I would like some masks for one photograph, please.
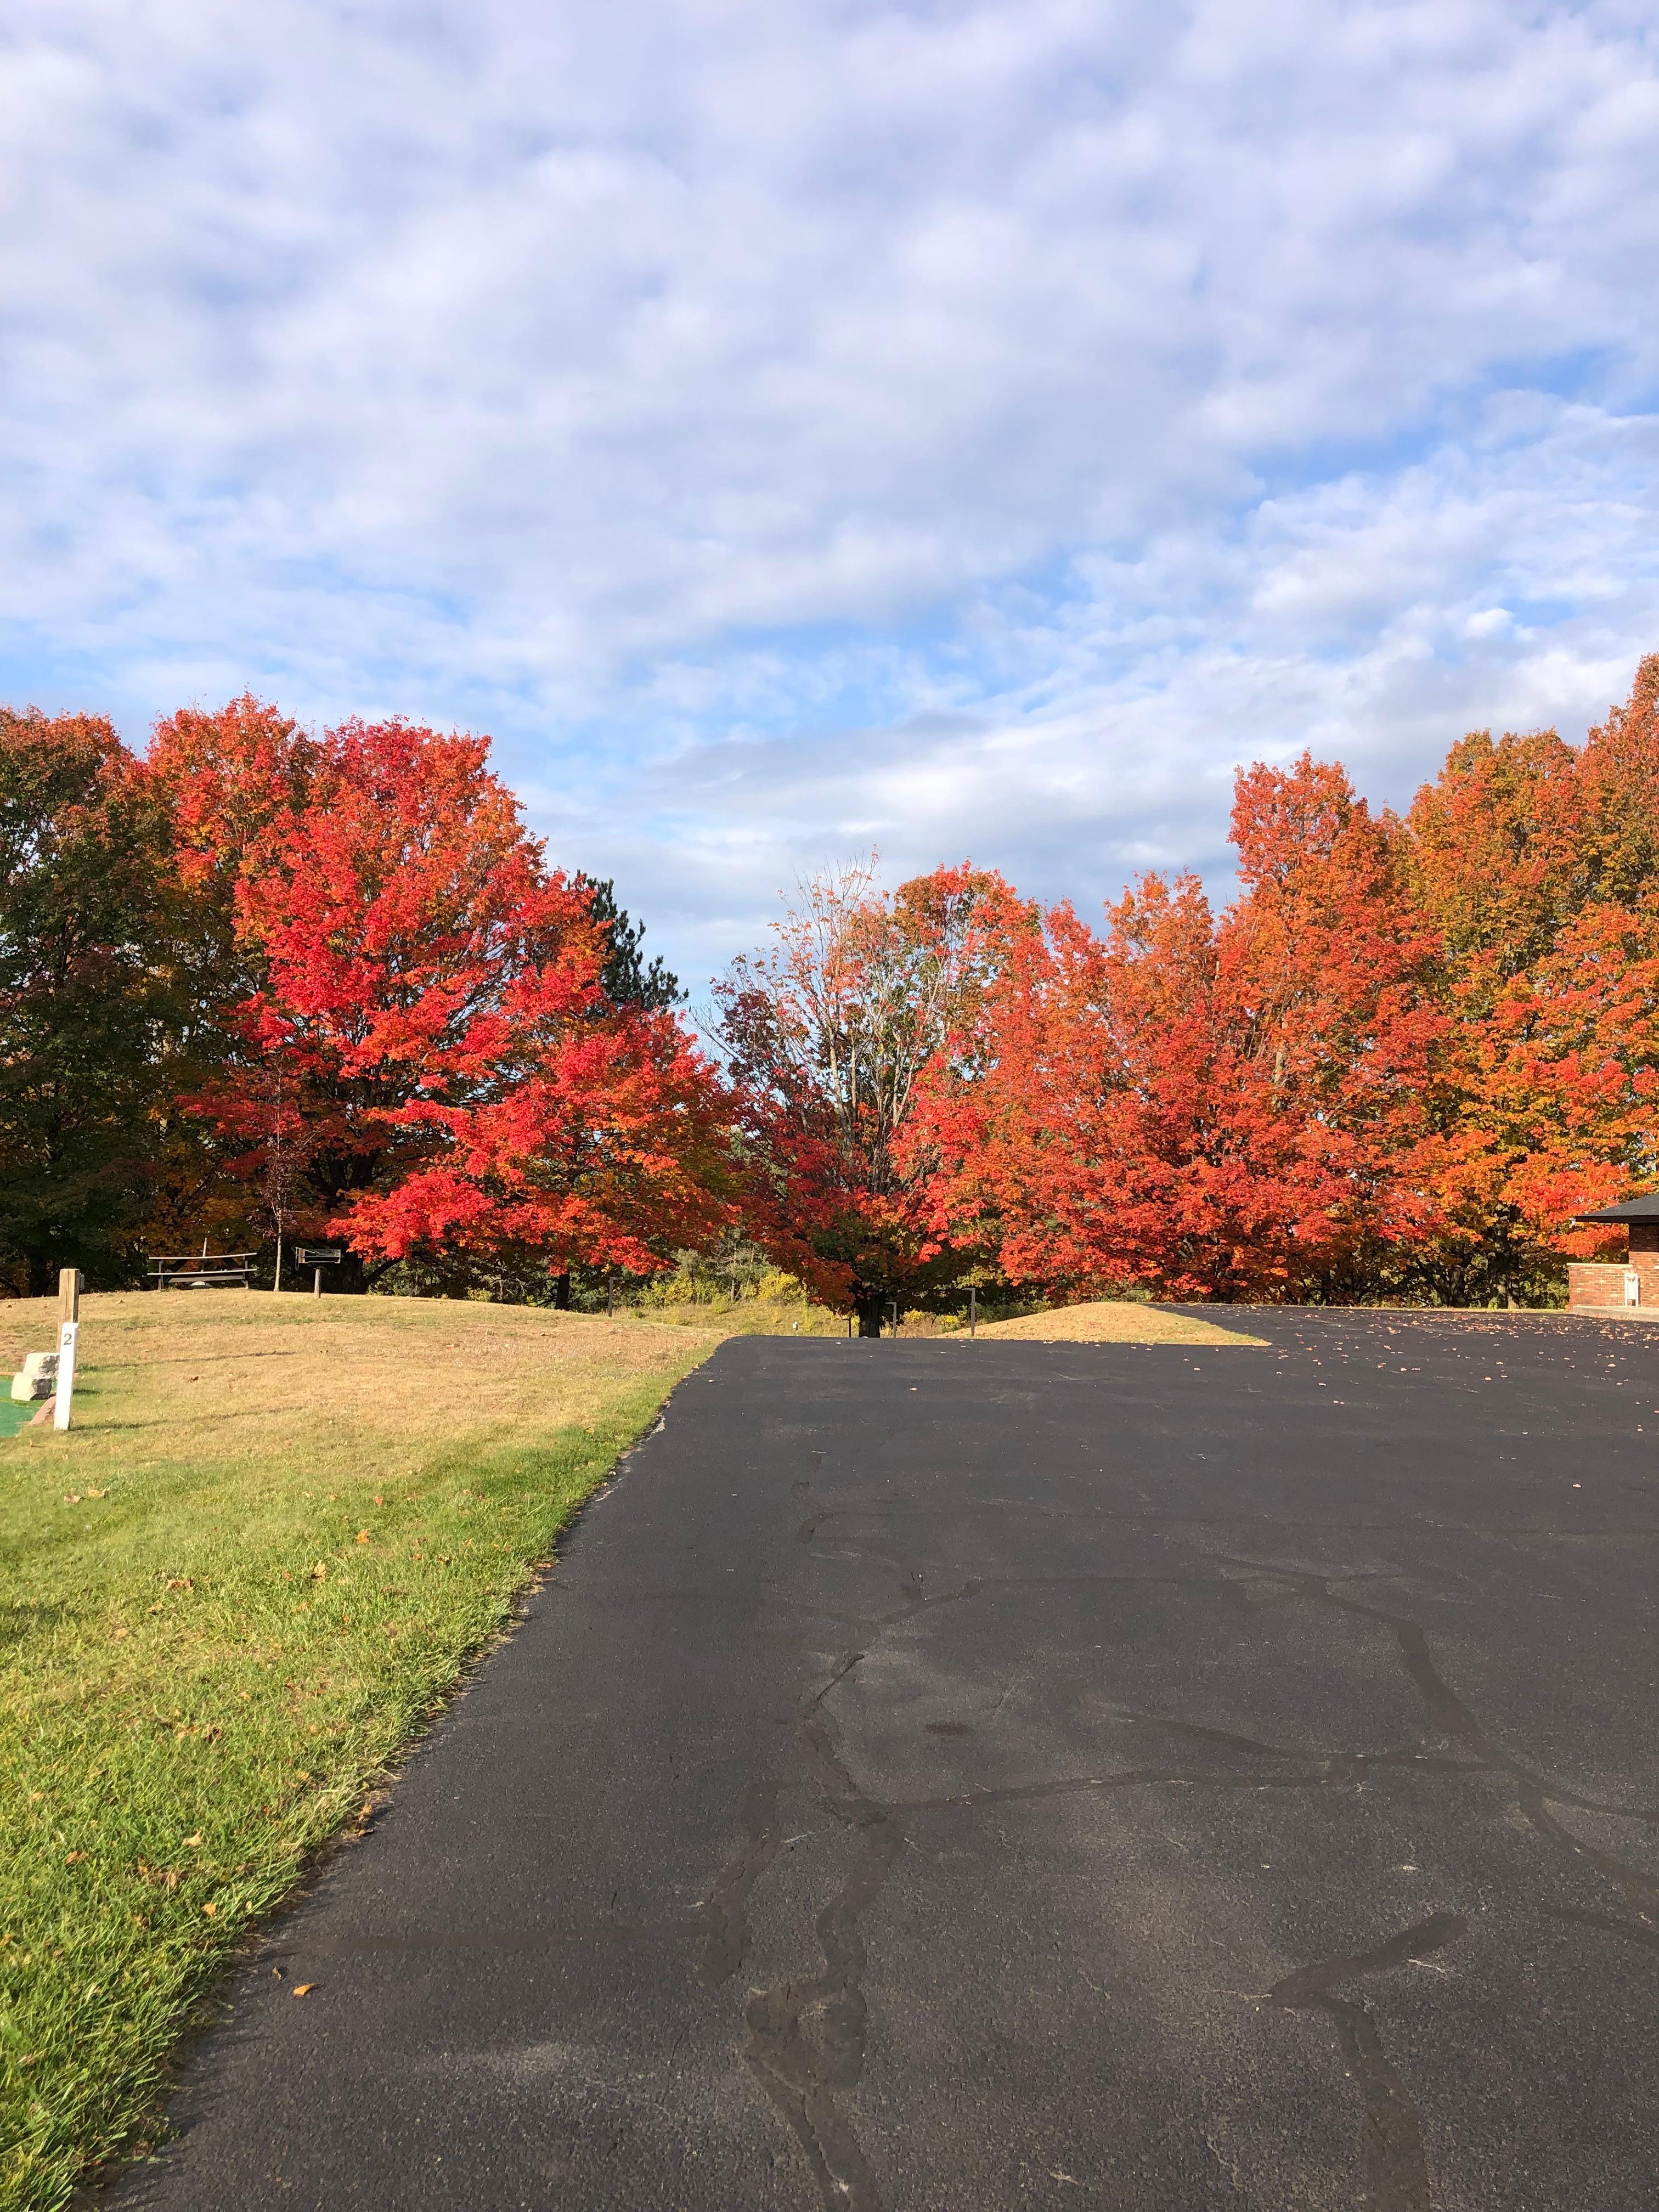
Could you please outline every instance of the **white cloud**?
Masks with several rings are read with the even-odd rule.
[[[692,0],[613,10],[493,0],[402,8],[58,0],[14,18],[0,116],[9,191],[0,600],[15,690],[114,705],[126,722],[252,683],[309,717],[392,709],[486,725],[562,852],[609,870],[694,969],[754,928],[756,901],[802,862],[875,836],[904,866],[970,850],[1041,889],[1091,899],[1152,859],[1218,866],[1231,763],[1313,742],[1395,799],[1466,720],[1584,722],[1656,641],[1653,270],[1659,193],[1659,81],[1648,10],[1458,0],[1116,7],[1035,0],[908,7]]]

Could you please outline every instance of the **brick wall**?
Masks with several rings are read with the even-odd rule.
[[[1568,1304],[1570,1310],[1625,1308],[1626,1264],[1571,1262],[1568,1268]],[[1638,1233],[1651,1243],[1652,1249],[1638,1249],[1631,1252],[1628,1267],[1638,1277],[1638,1307],[1659,1312],[1659,1237],[1644,1227]]]

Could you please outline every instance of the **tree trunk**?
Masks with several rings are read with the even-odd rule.
[[[556,1310],[569,1310],[571,1303],[571,1275],[568,1270],[556,1277],[554,1306]]]
[[[858,1322],[858,1333],[860,1338],[879,1338],[882,1331],[882,1322],[887,1302],[878,1291],[860,1291],[855,1296],[855,1309]]]

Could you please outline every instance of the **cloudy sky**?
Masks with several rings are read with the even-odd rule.
[[[606,874],[695,985],[756,930],[794,870],[876,844],[892,873],[967,854],[1091,911],[1142,866],[1191,864],[1224,889],[1231,768],[1313,746],[1398,802],[1466,726],[1550,724],[1581,736],[1659,641],[1659,40],[1650,1],[938,0],[909,7],[839,0],[23,0],[0,33],[5,177],[0,697],[104,708],[137,741],[160,711],[251,688],[311,722],[387,712],[488,731],[556,858]]]

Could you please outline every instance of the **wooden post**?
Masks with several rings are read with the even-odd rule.
[[[607,1271],[607,1318],[613,1318],[615,1310],[614,1271]]]
[[[56,1385],[53,1425],[56,1431],[67,1431],[70,1425],[78,1328],[78,1305],[84,1279],[77,1269],[60,1270],[59,1281],[60,1322],[58,1344],[58,1369]]]
[[[323,1270],[319,1264],[313,1269],[313,1297],[320,1298],[322,1292]]]
[[[970,1284],[970,1310],[969,1315],[970,1339],[975,1337],[976,1331],[976,1288]]]

